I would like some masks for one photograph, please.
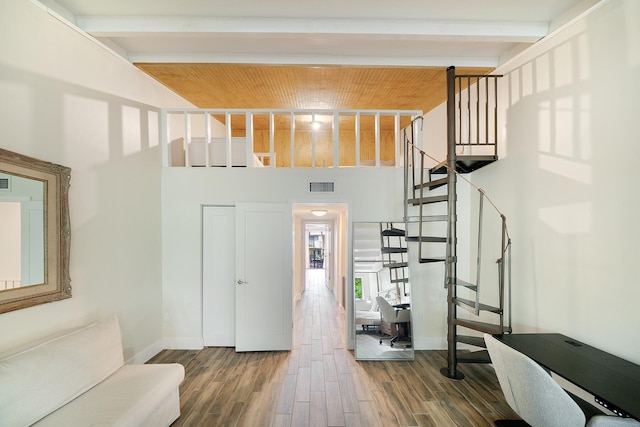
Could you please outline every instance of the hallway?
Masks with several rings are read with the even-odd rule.
[[[445,366],[446,351],[416,351],[415,361],[390,361],[358,362],[344,344],[344,313],[337,305],[332,294],[324,285],[322,269],[309,269],[307,287],[295,308],[294,339],[292,352],[266,352],[236,353],[233,348],[205,348],[199,351],[183,350],[164,350],[148,363],[178,362],[185,366],[186,378],[180,388],[182,414],[173,426],[284,426],[289,427],[312,426],[431,426],[490,427],[495,419],[515,416],[504,400],[492,368],[486,365],[464,365],[465,381],[453,381],[439,374],[440,367]]]

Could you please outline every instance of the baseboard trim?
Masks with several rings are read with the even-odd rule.
[[[163,341],[163,349],[182,350],[200,350],[204,348],[203,339],[202,337],[177,337],[167,338],[165,337]]]
[[[143,364],[159,353],[164,349],[163,343],[162,339],[157,341],[140,352],[139,352],[125,362],[127,364]]]

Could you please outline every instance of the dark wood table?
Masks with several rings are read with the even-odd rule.
[[[560,334],[515,334],[493,335],[500,341],[529,357],[545,368],[595,396],[596,402],[617,413],[640,420],[640,366],[578,341]]]

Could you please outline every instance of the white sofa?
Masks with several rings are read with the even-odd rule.
[[[184,378],[184,367],[179,364],[124,365],[120,327],[117,317],[113,316],[107,320],[85,327],[0,360],[0,426],[65,426],[168,426],[180,416],[180,408],[178,387]]]

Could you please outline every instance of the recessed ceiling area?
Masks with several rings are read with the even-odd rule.
[[[200,0],[36,0],[53,14],[89,35],[199,107],[218,108],[352,109],[422,109],[425,113],[444,100],[444,69],[455,65],[461,73],[487,73],[603,0],[405,0],[398,2],[383,0],[326,0],[322,3],[290,0],[222,0],[205,2]]]

